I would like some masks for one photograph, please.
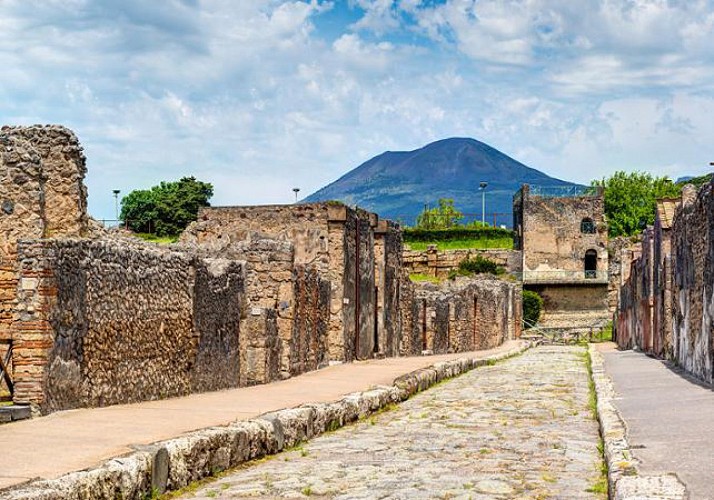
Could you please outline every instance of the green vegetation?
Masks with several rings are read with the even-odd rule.
[[[649,225],[653,224],[656,207],[656,199],[666,197],[678,197],[681,192],[681,185],[674,184],[666,177],[653,177],[650,173],[635,172],[627,173],[622,171],[618,171],[610,177],[591,182],[592,186],[604,186],[604,210],[608,221],[609,233],[610,237],[623,236],[629,236],[639,233]]]
[[[458,226],[458,221],[463,218],[463,214],[454,207],[454,199],[442,198],[438,200],[438,206],[434,208],[425,207],[421,214],[417,215],[416,227],[422,229],[445,229]]]
[[[178,236],[165,236],[161,237],[151,233],[134,233],[134,237],[135,236],[146,241],[161,244],[169,244],[174,243],[178,240]]]
[[[523,298],[523,321],[525,329],[529,328],[537,323],[540,317],[544,302],[541,296],[535,292],[528,290],[523,290],[522,300]]]
[[[488,274],[499,275],[505,273],[505,269],[492,260],[491,260],[478,255],[472,259],[466,259],[460,262],[458,268],[458,274],[469,276],[480,274]]]
[[[410,280],[414,282],[427,282],[438,283],[442,281],[439,278],[432,276],[427,275],[420,273],[413,273],[409,275]]]
[[[686,181],[678,182],[677,185],[682,187],[687,184],[691,184],[697,187],[700,187],[705,184],[711,182],[712,178],[714,174],[711,173],[695,177]]]
[[[407,242],[409,249],[417,251],[424,251],[431,245],[435,245],[439,251],[447,250],[470,249],[512,249],[513,245],[513,240],[511,236],[506,237],[484,238],[460,239],[444,241],[422,242]]]
[[[142,233],[152,233],[162,237],[178,235],[191,222],[195,220],[200,207],[209,206],[209,200],[213,194],[213,186],[209,183],[205,183],[197,180],[193,177],[184,177],[178,181],[172,182],[163,182],[147,190],[134,190],[122,199],[120,219],[134,231]]]
[[[436,245],[439,250],[475,248],[479,249],[492,248],[502,248],[511,249],[513,245],[513,233],[509,230],[491,227],[480,222],[474,222],[466,225],[460,224],[463,214],[455,208],[453,199],[441,198],[437,207],[433,208],[426,207],[418,217],[415,228],[404,228],[404,240],[412,250],[424,250],[430,245]]]

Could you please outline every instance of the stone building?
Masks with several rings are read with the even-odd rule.
[[[200,211],[198,219],[183,235],[182,241],[208,248],[220,248],[218,255],[224,255],[235,243],[248,241],[257,237],[289,241],[294,247],[296,265],[312,266],[330,282],[330,309],[327,338],[329,361],[346,362],[378,356],[392,356],[397,354],[399,323],[399,282],[402,278],[401,265],[402,240],[398,225],[387,221],[380,221],[378,215],[336,203],[316,203],[312,204],[205,208]],[[292,302],[290,293],[287,289],[277,302],[287,310]],[[280,330],[283,340],[291,337],[286,323]]]
[[[591,192],[588,187],[578,191],[563,191],[558,188],[541,188],[525,184],[515,195],[513,204],[514,224],[514,248],[522,254],[522,280],[524,289],[536,291],[544,298],[545,308],[541,321],[544,326],[555,327],[592,326],[609,319],[608,300],[608,241],[602,191]]]

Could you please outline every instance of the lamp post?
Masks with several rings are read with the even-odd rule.
[[[115,199],[115,219],[118,223],[119,218],[118,203],[118,196],[121,190],[115,189],[112,191]]]
[[[488,184],[487,182],[483,181],[481,181],[479,185],[479,189],[481,190],[482,194],[482,227],[485,227],[485,190]]]
[[[299,202],[298,201],[298,194],[301,188],[295,187],[291,190],[294,192],[295,196],[295,203]]]

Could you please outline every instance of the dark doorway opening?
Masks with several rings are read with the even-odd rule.
[[[593,249],[586,251],[585,256],[584,263],[585,279],[593,279],[597,277],[597,252]]]

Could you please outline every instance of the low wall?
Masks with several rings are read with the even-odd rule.
[[[422,350],[434,353],[461,352],[493,348],[508,340],[520,337],[522,321],[521,287],[518,283],[501,280],[494,277],[482,277],[480,278],[459,278],[438,284],[428,283],[417,283],[413,285],[413,292],[406,297],[406,302],[403,306],[403,334],[408,341],[409,354],[416,354]]]
[[[19,243],[18,250],[20,270],[17,313],[14,325],[15,402],[36,404],[42,412],[86,406],[98,406],[161,398],[237,386],[239,371],[239,322],[243,310],[244,270],[242,263],[217,259],[202,259],[186,254],[155,250],[118,243],[83,240],[43,240]]]
[[[498,249],[486,250],[470,249],[448,250],[438,250],[434,247],[423,251],[404,250],[403,255],[403,264],[409,274],[421,274],[446,279],[451,271],[457,269],[461,261],[479,256],[488,259],[505,268],[508,272],[517,273],[521,271],[521,252],[512,250]]]

